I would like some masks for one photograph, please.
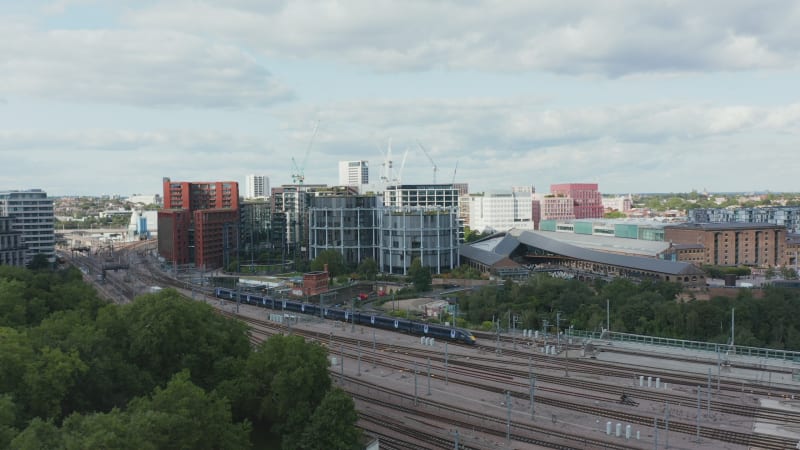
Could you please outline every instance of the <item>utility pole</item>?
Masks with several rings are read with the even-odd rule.
[[[560,317],[561,311],[557,311],[557,320],[556,327],[557,341],[556,352],[560,352]]]
[[[507,417],[507,440],[510,445],[511,417],[511,406],[510,395],[509,391],[506,391],[506,395]]]
[[[355,298],[354,296],[351,300],[351,319],[352,323],[351,328],[351,332],[354,332],[355,330],[354,316],[355,310]]]

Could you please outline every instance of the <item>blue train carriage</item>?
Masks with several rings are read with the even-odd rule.
[[[348,322],[353,322],[364,325],[389,330],[402,332],[461,342],[472,345],[476,343],[474,335],[468,330],[414,321],[407,319],[383,316],[335,308],[322,308],[323,318]],[[319,305],[292,301],[285,299],[275,299],[255,294],[245,293],[239,293],[239,301],[242,303],[279,310],[318,316],[320,312]],[[236,291],[231,289],[216,287],[215,292],[216,297],[236,301]]]
[[[477,342],[473,334],[467,330],[422,322],[414,322],[411,327],[411,333],[440,339],[451,340],[473,345]]]

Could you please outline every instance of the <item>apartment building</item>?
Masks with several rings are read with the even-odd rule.
[[[167,260],[176,265],[190,264],[208,269],[223,267],[235,259],[238,248],[239,202],[238,183],[233,181],[203,182],[174,182],[165,177],[163,181],[164,199],[164,209],[158,211],[158,242],[159,254]]]
[[[52,199],[47,197],[47,193],[40,189],[33,189],[29,190],[18,190],[0,191],[0,217],[12,217],[11,228],[21,233],[22,243],[25,247],[24,264],[28,264],[36,254],[42,254],[52,261],[55,256],[55,249],[54,212]]]

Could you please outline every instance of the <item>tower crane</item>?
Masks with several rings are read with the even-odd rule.
[[[306,149],[303,160],[301,165],[299,167],[294,157],[292,159],[293,172],[291,176],[294,184],[298,184],[302,185],[305,178],[304,174],[304,170],[310,151],[318,130],[319,122],[318,120],[315,124],[311,138]]]
[[[426,156],[432,165],[433,167],[433,182],[435,185],[436,181],[436,174],[438,170],[437,166],[430,155],[426,149],[421,143],[418,139],[417,143],[419,147],[423,152]]]
[[[452,182],[450,183],[455,184],[455,180],[458,167],[458,160],[457,160],[453,171]]]

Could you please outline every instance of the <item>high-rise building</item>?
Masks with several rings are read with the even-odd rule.
[[[368,161],[358,160],[360,161],[339,161],[339,185],[356,187],[360,189],[362,185],[365,185],[369,183],[369,178]]]
[[[567,197],[572,199],[573,207],[573,213],[576,219],[593,218],[602,218],[604,213],[601,193],[599,192],[597,183],[570,183],[566,184],[555,184],[550,186],[550,193],[557,197]]]
[[[469,226],[471,230],[482,232],[496,232],[507,231],[513,228],[534,230],[533,212],[532,208],[533,202],[531,190],[514,188],[511,193],[475,194],[469,194]]]
[[[25,247],[22,240],[22,233],[13,229],[13,223],[14,219],[10,217],[0,217],[0,265],[21,266],[25,265]]]
[[[250,199],[264,199],[268,197],[270,192],[269,177],[264,175],[259,175],[251,174],[246,176],[245,194],[245,198]]]
[[[22,243],[26,246],[25,259],[25,264],[29,264],[35,255],[40,254],[46,255],[50,261],[54,259],[55,238],[53,202],[42,189],[0,191],[0,216],[12,217],[11,229],[22,232]]]
[[[230,181],[226,182],[173,182],[168,178],[163,179],[164,198],[164,208],[158,212],[158,242],[159,254],[175,265],[190,264],[208,269],[222,267],[228,264],[235,258],[238,247],[239,208],[238,183]]]
[[[459,203],[459,191],[451,184],[423,184],[415,185],[407,184],[389,186],[385,189],[383,197],[383,202],[386,206],[399,207],[451,207],[457,210]]]

